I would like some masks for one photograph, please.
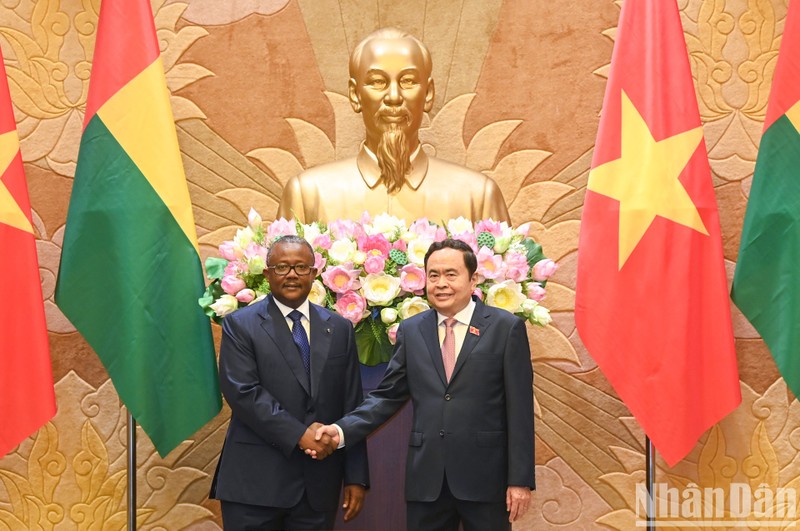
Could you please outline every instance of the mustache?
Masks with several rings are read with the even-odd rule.
[[[376,118],[404,118],[408,121],[412,120],[411,119],[411,114],[409,110],[404,106],[396,107],[391,107],[381,106],[375,114]]]

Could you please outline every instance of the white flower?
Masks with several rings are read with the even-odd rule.
[[[385,306],[391,303],[393,299],[399,295],[400,291],[400,279],[382,272],[377,274],[368,274],[362,282],[363,294],[367,301],[376,306]]]
[[[353,260],[354,264],[358,265],[362,265],[366,261],[367,255],[365,252],[357,250],[355,252],[353,256]]]
[[[315,239],[322,234],[319,226],[317,222],[312,223],[307,225],[302,225],[303,229],[303,236],[309,243],[313,247]]]
[[[406,229],[406,225],[405,221],[389,214],[384,213],[376,216],[372,221],[372,225],[367,228],[367,233],[371,235],[381,233],[388,239],[392,239],[398,233],[404,232]]]
[[[410,298],[404,299],[398,307],[401,319],[406,319],[429,309],[430,307],[426,301],[421,297],[415,296]]]
[[[248,223],[249,227],[253,229],[257,229],[261,227],[262,223],[262,218],[255,209],[251,207],[250,211],[248,215]]]
[[[545,307],[539,304],[535,309],[530,319],[532,323],[537,324],[544,326],[549,324],[552,322],[552,318],[550,315],[550,311]]]
[[[473,225],[472,221],[461,216],[456,219],[450,219],[447,223],[447,228],[451,234],[460,234],[474,231],[473,230]]]
[[[409,262],[420,267],[424,267],[424,257],[433,242],[433,240],[418,238],[410,242],[407,247],[407,255]]]
[[[508,280],[495,284],[489,288],[486,301],[488,305],[504,309],[512,313],[520,311],[521,306],[525,300],[528,300],[522,292],[522,286],[512,280]]]
[[[405,231],[400,235],[400,239],[408,243],[414,240],[418,237],[416,233],[409,231]]]
[[[381,320],[384,324],[388,325],[392,323],[397,320],[398,315],[398,311],[393,308],[387,308],[382,309],[380,313]]]
[[[246,249],[250,243],[254,242],[255,234],[254,232],[249,226],[241,229],[238,229],[234,237],[233,241],[236,247],[242,249]]]
[[[232,295],[224,294],[209,307],[213,309],[217,316],[222,317],[238,309],[239,301]]]
[[[312,284],[311,290],[309,294],[308,298],[312,303],[323,306],[325,305],[326,294],[326,290],[323,284],[317,278]]]
[[[506,235],[495,238],[495,244],[492,250],[496,253],[502,254],[507,251],[511,243],[511,239],[512,239],[511,235],[505,236]]]
[[[247,261],[248,270],[251,275],[255,275],[263,273],[266,267],[266,263],[264,258],[259,255],[255,255],[248,258]]]
[[[332,243],[330,250],[328,252],[328,256],[337,263],[342,263],[351,262],[357,250],[357,243],[348,239],[338,239]]]

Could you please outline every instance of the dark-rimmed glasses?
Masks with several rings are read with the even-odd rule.
[[[267,269],[271,269],[276,275],[281,276],[285,276],[293,269],[298,276],[305,276],[309,274],[314,267],[303,263],[299,264],[292,265],[286,264],[279,264],[275,265],[267,266]]]

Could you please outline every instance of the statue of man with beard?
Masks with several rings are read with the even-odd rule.
[[[428,156],[421,148],[418,135],[424,112],[431,111],[434,99],[434,85],[430,52],[418,39],[398,29],[386,28],[371,33],[356,46],[350,57],[349,98],[354,111],[363,115],[367,135],[357,156],[314,167],[292,178],[284,189],[277,217],[295,218],[305,223],[316,221],[328,222],[337,219],[359,219],[364,211],[374,215],[384,212],[410,222],[423,216],[435,221],[461,217],[475,220],[490,218],[499,221],[510,221],[501,191],[493,180],[481,173]]]

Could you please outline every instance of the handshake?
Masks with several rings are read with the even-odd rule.
[[[335,426],[331,425],[324,425],[318,422],[314,422],[308,427],[299,440],[298,445],[303,451],[313,459],[320,460],[324,459],[333,453],[338,447],[340,443],[339,433]]]

